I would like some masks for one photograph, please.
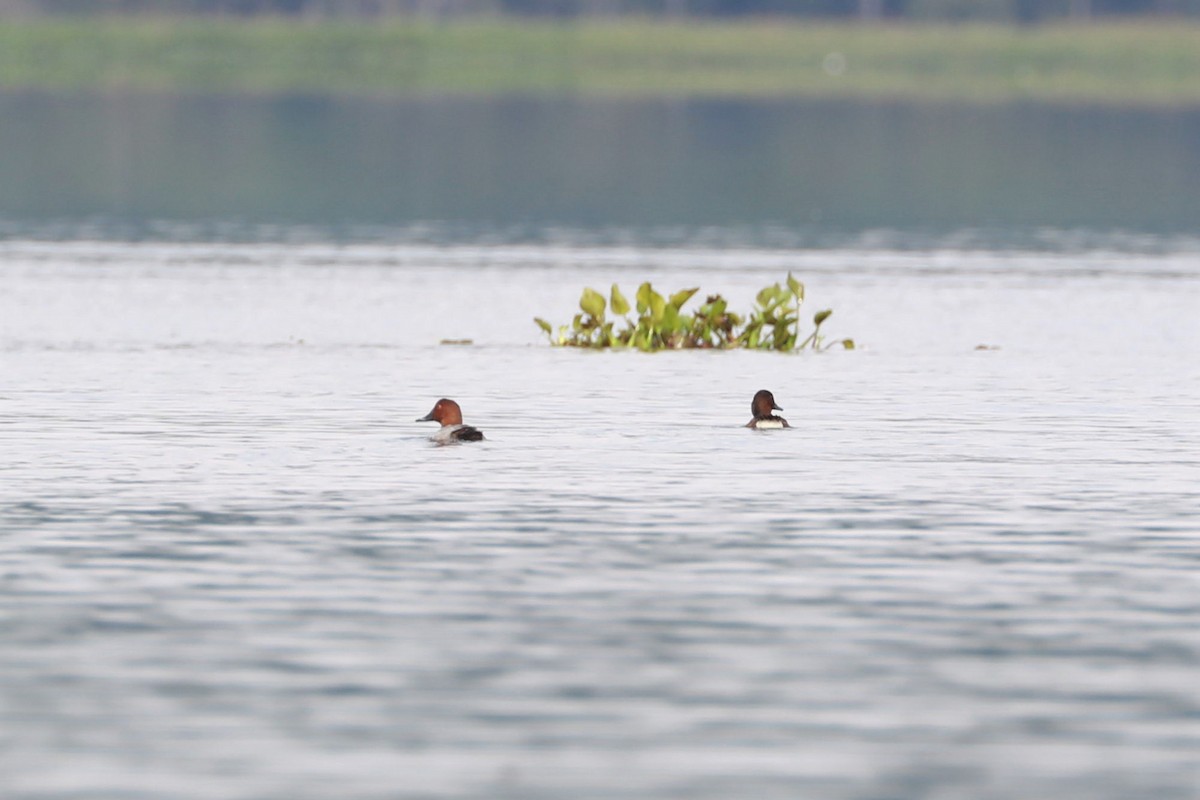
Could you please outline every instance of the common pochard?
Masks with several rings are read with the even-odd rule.
[[[481,431],[471,426],[464,425],[460,406],[453,400],[443,398],[438,400],[430,412],[424,417],[415,421],[438,421],[442,427],[430,438],[435,442],[443,444],[468,441],[482,441],[484,437]]]

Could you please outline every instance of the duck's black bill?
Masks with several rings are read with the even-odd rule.
[[[434,421],[433,410],[425,416],[417,419],[415,421]]]

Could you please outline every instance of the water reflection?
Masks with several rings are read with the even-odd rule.
[[[570,100],[427,98],[377,100],[286,97],[53,96],[0,94],[0,216],[20,226],[98,218],[127,225],[160,220],[327,226],[407,226],[422,220],[486,226],[633,227],[775,225],[842,233],[880,228],[942,232],[966,228],[1025,230],[1048,227],[1171,233],[1191,232],[1200,210],[1200,112],[1034,107],[940,107],[822,102]]]

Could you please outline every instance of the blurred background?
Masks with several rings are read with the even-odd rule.
[[[278,238],[280,231],[323,239],[540,239],[555,237],[676,241],[696,235],[772,245],[842,243],[885,234],[888,245],[954,238],[991,243],[1058,244],[1103,236],[1190,237],[1200,201],[1200,2],[1190,0],[235,0],[0,0],[0,234],[60,237]]]
[[[463,15],[509,13],[528,15],[570,16],[608,14],[727,16],[766,15],[801,17],[876,17],[950,19],[1003,19],[1029,21],[1069,16],[1082,17],[1116,14],[1196,14],[1200,6],[1195,0],[4,0],[0,7],[11,13],[92,13],[96,12],[254,15],[261,14],[377,16],[386,15],[433,14]]]

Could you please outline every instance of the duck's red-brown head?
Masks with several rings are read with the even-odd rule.
[[[754,396],[752,403],[752,414],[755,419],[768,419],[772,417],[772,410],[778,410],[782,411],[783,409],[777,405],[771,392],[767,390],[759,390]]]
[[[458,404],[452,400],[444,398],[438,400],[430,412],[424,417],[415,421],[438,421],[442,426],[459,425],[463,424],[462,412]]]

